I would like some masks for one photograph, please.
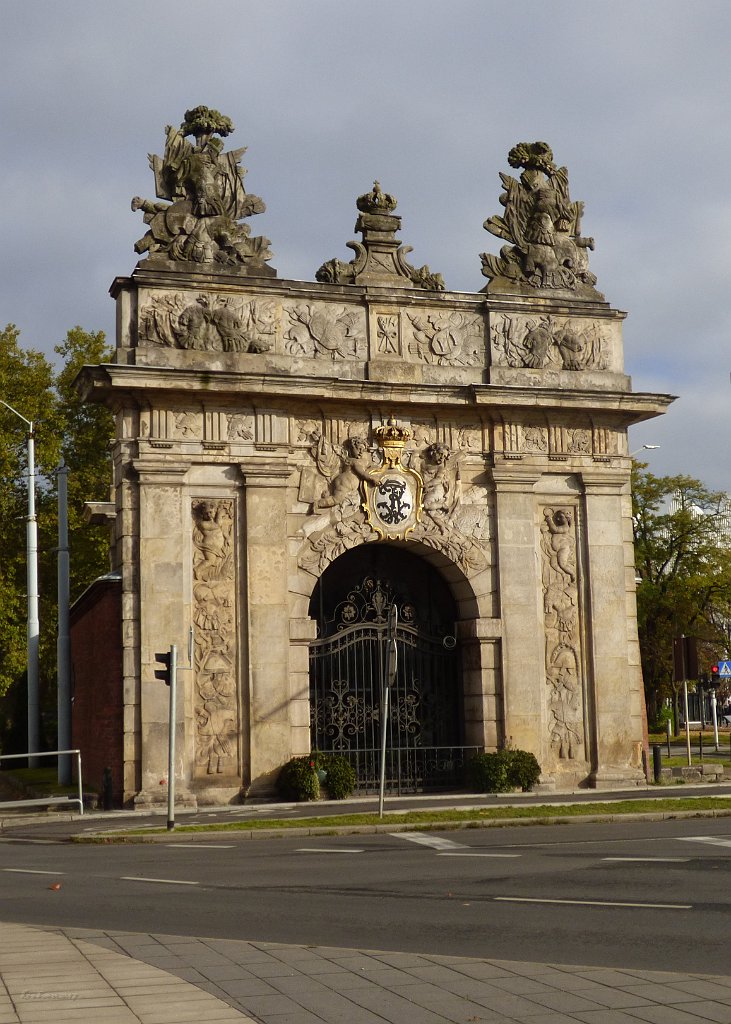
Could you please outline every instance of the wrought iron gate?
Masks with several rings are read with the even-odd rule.
[[[311,739],[313,748],[337,752],[349,758],[356,771],[358,789],[368,791],[378,788],[381,718],[381,691],[384,673],[385,641],[389,608],[395,602],[398,609],[397,641],[399,657],[398,672],[392,689],[387,742],[387,786],[389,791],[408,792],[458,786],[465,750],[460,744],[462,714],[460,695],[458,654],[451,624],[450,632],[428,633],[429,623],[418,622],[417,606],[386,581],[368,575],[359,586],[350,589],[345,599],[336,604],[333,616],[321,626],[322,637],[310,644]]]

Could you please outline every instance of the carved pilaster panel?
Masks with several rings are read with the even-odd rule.
[[[236,585],[234,512],[234,499],[197,499],[192,503],[193,559],[194,684],[195,748],[195,775],[199,778],[232,778],[238,775],[240,720],[237,680]]]
[[[370,314],[370,346],[371,358],[401,358],[403,354],[403,347],[401,317],[400,311],[396,309],[371,309]]]
[[[545,664],[551,747],[559,758],[576,760],[585,757],[584,695],[585,691],[578,582],[578,538],[576,509],[572,506],[543,506],[540,536],[545,643]]]

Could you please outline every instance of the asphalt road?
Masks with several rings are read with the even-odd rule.
[[[600,824],[305,838],[287,835],[271,840],[237,841],[225,833],[202,842],[182,842],[173,835],[167,844],[124,846],[80,846],[4,834],[0,840],[0,919],[31,924],[82,927],[481,957],[622,967],[628,963],[645,969],[727,973],[731,955],[731,819],[694,819],[679,821]]]

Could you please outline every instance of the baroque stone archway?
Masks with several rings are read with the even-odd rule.
[[[396,614],[397,671],[391,689],[387,739],[387,785],[400,793],[460,785],[465,756],[482,748],[464,746],[464,694],[460,644],[457,639],[457,605],[440,573],[408,546],[379,543],[363,545],[340,556],[320,577],[311,598],[310,613],[317,623],[317,639],[309,645],[311,743],[313,748],[335,751],[348,758],[356,772],[358,789],[367,791],[377,787],[382,720],[382,693],[389,615]]]
[[[220,803],[273,792],[277,772],[288,757],[308,752],[311,739],[309,653],[316,632],[310,604],[317,583],[352,550],[407,550],[435,568],[451,594],[460,664],[462,741],[491,750],[506,740],[537,755],[545,784],[609,786],[640,780],[643,710],[634,593],[628,426],[665,412],[670,396],[633,393],[623,365],[622,313],[606,303],[587,264],[594,242],[580,233],[584,204],[570,199],[568,176],[545,143],[519,143],[507,158],[520,177],[502,174],[501,213],[484,224],[501,242],[500,254],[480,257],[488,285],[482,292],[448,291],[440,274],[408,264],[394,197],[377,185],[359,197],[353,261],[327,260],[310,281],[281,280],[269,265],[269,241],[252,235],[246,219],[265,210],[263,201],[244,190],[243,149],[223,150],[233,124],[217,112],[198,106],[166,134],[165,155],[151,157],[158,201],[134,198],[147,229],[135,247],[142,258],[130,276],[114,280],[118,328],[115,362],[81,371],[83,397],[115,409],[112,567],[121,574],[122,704],[124,800],[141,806],[164,800],[168,696],[154,680],[155,653],[172,642],[192,656],[181,683],[177,724],[181,799]]]

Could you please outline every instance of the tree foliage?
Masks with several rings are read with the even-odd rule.
[[[638,463],[633,474],[633,516],[636,572],[639,580],[637,594],[639,635],[645,688],[651,718],[657,712],[661,698],[670,695],[672,688],[672,640],[682,634],[698,638],[701,671],[706,670],[714,660],[729,654],[731,619],[731,506],[727,495],[710,491],[698,480],[684,475],[656,477]]]
[[[35,443],[40,639],[40,680],[41,702],[50,712],[55,700],[57,598],[57,470],[61,457],[69,468],[69,539],[72,598],[97,576],[108,570],[108,540],[104,530],[89,527],[82,521],[85,500],[107,500],[110,479],[109,442],[113,434],[112,417],[105,408],[83,406],[72,385],[78,370],[86,363],[97,363],[110,357],[103,332],[89,333],[76,326],[55,350],[62,361],[59,369],[41,352],[21,347],[18,328],[11,324],[0,331],[0,399],[12,406],[19,415],[0,405],[0,429],[4,441],[0,448],[0,679],[0,697],[11,691],[3,702],[0,729],[6,732],[16,726],[14,707],[22,704],[17,691],[24,690],[26,663],[27,596],[26,528],[28,509],[27,426],[19,416],[33,422]]]

